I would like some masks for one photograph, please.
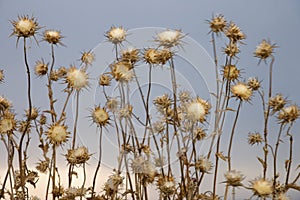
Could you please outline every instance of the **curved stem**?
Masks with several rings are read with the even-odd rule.
[[[27,51],[26,42],[26,38],[24,38],[24,49],[23,47],[24,53],[24,59],[26,68],[27,76],[27,91],[28,105],[29,109],[28,110],[28,114],[26,122],[26,125],[20,139],[18,151],[19,161],[20,175],[20,179],[21,183],[20,183],[22,190],[22,191],[25,195],[25,162],[23,167],[23,162],[27,161],[26,160],[26,157],[23,161],[22,151],[22,147],[24,138],[29,127],[30,123],[31,116],[32,110],[31,90],[31,81],[30,70],[27,58]]]
[[[233,142],[234,135],[237,122],[240,110],[242,104],[242,100],[240,100],[236,113],[236,114],[232,128],[231,133],[228,149],[227,157],[228,159],[228,171],[232,170],[231,169],[231,153]],[[227,183],[225,191],[224,200],[228,199],[227,198],[229,187],[229,186]]]
[[[146,99],[146,103],[143,104],[145,104],[146,116],[146,122],[144,135],[142,143],[143,145],[146,138],[147,128],[149,122],[150,126],[151,126],[149,110],[149,102],[151,90],[152,82],[152,66],[153,65],[149,64],[148,81],[148,87]],[[144,103],[143,95],[142,98],[142,99]],[[142,95],[141,91],[140,92]]]
[[[92,197],[94,197],[95,189],[97,175],[101,165],[102,153],[102,127],[100,127],[99,145],[99,155],[98,162],[95,173],[94,174],[93,182],[92,191]]]
[[[79,93],[77,90],[76,97],[76,101],[75,118],[73,130],[73,135],[72,146],[72,150],[76,149],[75,148],[77,132],[77,127],[79,111]],[[74,165],[72,164],[70,164],[69,169],[69,186],[70,188],[72,184],[72,180]]]
[[[77,130],[78,117],[79,113],[79,92],[77,92],[76,95],[76,105],[75,118],[73,130],[73,134],[72,149],[76,148],[75,147],[76,142]]]
[[[267,172],[267,168],[268,150],[268,123],[270,112],[270,108],[269,101],[272,95],[272,78],[273,66],[275,59],[272,55],[272,60],[270,64],[269,71],[269,85],[267,106],[267,110],[264,110],[265,117],[264,126],[264,143],[265,141],[264,150],[264,163],[265,163],[263,171],[263,177],[265,180]]]
[[[59,122],[63,120],[65,116],[65,112],[68,102],[73,91],[73,89],[70,89],[68,92],[68,94],[62,110],[60,115]]]
[[[213,31],[211,35],[212,36],[213,54],[214,55],[215,69],[216,87],[216,93],[215,110],[215,114],[214,131],[215,135],[213,136],[211,144],[210,151],[208,152],[211,152],[213,144],[214,144],[215,138],[217,134],[218,136],[218,119],[220,114],[219,110],[220,102],[220,94],[219,77],[218,63],[218,59],[216,49],[216,45],[214,33]],[[209,154],[208,159],[210,156]]]
[[[55,181],[56,183],[55,177],[56,179],[56,147],[54,143],[53,145],[53,153],[52,157],[53,163],[52,168],[53,172],[52,179],[52,191],[54,191],[56,186]],[[54,193],[53,194],[53,200],[55,200],[56,197]]]
[[[53,124],[56,120],[56,115],[54,107],[54,103],[55,101],[53,99],[53,93],[52,86],[51,73],[52,73],[55,61],[54,47],[52,43],[51,46],[51,54],[52,60],[49,73],[48,78],[48,86],[47,84],[48,91],[48,95],[50,103],[50,109],[52,121]]]
[[[287,169],[286,179],[285,183],[287,186],[289,182],[289,178],[292,164],[293,154],[293,137],[294,136],[290,135],[290,142],[289,147],[290,145],[289,150],[289,157]]]
[[[273,176],[273,187],[277,186],[276,185],[277,173],[277,158],[279,146],[281,139],[280,140],[284,124],[281,124],[280,127],[279,132],[277,138],[277,140],[275,146],[274,154],[273,169],[274,167],[273,171],[274,169]]]
[[[11,175],[11,171],[12,165],[14,154],[14,150],[13,143],[10,138],[11,134],[9,134],[7,144],[6,142],[3,136],[4,135],[1,135],[1,139],[3,142],[7,151],[8,155],[7,159],[8,165],[7,171],[4,179],[2,185],[2,189],[0,191],[0,199],[4,198],[4,194],[6,183],[8,179]],[[13,193],[13,191],[11,188],[11,193]],[[11,186],[12,188],[12,183]]]
[[[83,163],[83,183],[81,189],[81,191],[83,191],[85,186],[86,180],[86,170],[85,163]],[[80,197],[80,200],[82,200],[82,194]]]
[[[242,100],[240,100],[236,113],[236,115],[233,125],[231,133],[230,140],[228,148],[228,169],[230,172],[231,168],[231,153],[233,142],[234,135],[237,122],[240,110],[242,104]]]
[[[178,151],[181,151],[180,144],[180,140],[178,135],[177,126],[179,126],[178,120],[177,105],[177,85],[176,78],[175,67],[173,57],[171,57],[170,61],[171,73],[171,77],[173,92],[173,98],[174,104],[173,111],[174,109],[173,123],[174,133],[176,137],[178,149]],[[181,183],[183,186],[184,194],[187,194],[187,191],[184,179],[184,165],[182,161],[183,160],[179,160],[181,176]]]
[[[230,82],[228,81],[227,80],[226,85],[225,94],[221,108],[222,112],[219,114],[218,114],[219,116],[217,124],[218,126],[218,135],[216,151],[215,160],[215,169],[214,173],[213,190],[213,197],[217,196],[216,195],[217,185],[217,181],[219,162],[219,158],[221,141],[221,137],[222,133],[220,132],[219,134],[219,130],[223,130],[224,122],[225,124],[226,112],[227,114],[226,110],[228,107],[229,102],[230,98]],[[211,151],[210,150],[209,154],[210,156]],[[224,82],[223,82],[222,87],[223,89],[223,86]],[[221,123],[219,127],[219,125],[220,121]],[[207,157],[209,158],[209,156]]]

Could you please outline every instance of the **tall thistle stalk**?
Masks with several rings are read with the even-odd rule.
[[[27,88],[28,108],[28,114],[25,128],[20,138],[18,149],[19,162],[20,176],[21,183],[20,183],[23,194],[25,194],[25,176],[26,176],[25,172],[26,162],[26,158],[23,159],[23,141],[25,137],[30,124],[31,115],[32,111],[31,89],[31,80],[30,69],[27,58],[27,52],[26,37],[24,37],[23,43],[24,60],[26,68],[27,76]]]
[[[92,186],[92,192],[91,190],[92,196],[93,198],[95,194],[96,179],[97,179],[98,172],[100,168],[102,159],[102,127],[100,127],[99,143],[99,154],[97,166],[94,174]]]
[[[265,163],[263,171],[263,177],[266,178],[268,165],[267,166],[268,160],[268,127],[270,112],[270,106],[269,101],[272,96],[272,84],[273,64],[275,60],[275,59],[272,55],[272,59],[269,68],[269,86],[268,93],[267,106],[266,110],[264,110],[265,115],[264,116],[264,146],[263,151],[264,149],[264,163]]]
[[[264,120],[264,131],[263,129],[264,137],[264,148],[263,146],[264,157],[262,165],[263,165],[263,178],[266,179],[268,166],[268,150],[269,146],[268,137],[268,128],[270,113],[270,100],[272,96],[273,67],[274,61],[275,63],[275,58],[273,55],[274,50],[277,46],[275,44],[271,44],[270,42],[266,40],[262,40],[262,41],[257,47],[254,53],[255,57],[257,57],[261,60],[259,62],[263,61],[262,60],[266,62],[267,58],[271,58],[271,61],[269,67],[269,72],[268,95],[266,101],[263,93],[259,93],[262,99],[263,106]]]

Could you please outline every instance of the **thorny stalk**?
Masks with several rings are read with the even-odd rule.
[[[93,179],[92,192],[92,197],[94,197],[95,193],[95,191],[96,181],[99,169],[100,169],[102,156],[102,127],[100,127],[99,142],[99,155],[96,169],[94,175]]]
[[[76,143],[77,127],[79,111],[79,90],[78,92],[77,90],[75,95],[76,101],[75,116],[73,130],[73,134],[72,147],[71,147],[73,151],[75,148]],[[69,169],[69,187],[71,187],[72,183],[72,178],[73,174],[74,166],[73,164],[70,164]]]
[[[86,166],[84,162],[83,164],[83,168],[82,166],[83,170],[83,182],[81,187],[81,191],[83,191],[85,187],[87,175],[86,177]],[[80,200],[82,200],[82,196],[80,196]]]
[[[56,146],[54,143],[52,147],[53,152],[52,157],[52,167],[51,165],[52,169],[52,191],[54,191],[56,187]],[[56,199],[56,197],[54,193],[52,193],[53,199],[54,200]]]
[[[285,162],[287,162],[286,172],[287,170],[285,184],[288,185],[289,181],[289,179],[291,171],[292,162],[293,158],[293,135],[288,132],[287,133],[289,137],[289,159]]]
[[[281,141],[281,136],[284,126],[283,122],[280,126],[276,142],[275,147],[274,153],[273,168],[274,168],[273,171],[273,185],[274,189],[276,185],[276,181],[278,177],[277,170],[277,161],[278,153],[279,145]]]
[[[174,133],[177,141],[178,152],[182,151],[181,150],[180,140],[179,137],[179,133],[177,129],[177,127],[179,124],[178,114],[177,109],[177,86],[175,68],[174,61],[172,56],[169,63],[171,68],[171,76],[172,86],[173,92],[172,90],[173,98],[173,107],[174,111],[173,122]],[[183,185],[184,194],[187,194],[186,185],[185,186],[184,175],[184,165],[182,161],[183,160],[179,160],[180,167],[181,181],[181,185]]]
[[[48,75],[48,86],[47,84],[48,92],[48,96],[50,103],[49,101],[50,105],[50,111],[51,115],[52,123],[55,123],[56,121],[56,114],[54,106],[55,100],[53,98],[53,92],[52,85],[51,74],[53,73],[53,69],[55,61],[54,46],[55,45],[51,44],[51,56],[52,60],[50,68]]]
[[[272,78],[273,68],[273,64],[275,60],[274,56],[270,57],[272,58],[269,68],[269,80],[268,97],[267,106],[267,110],[264,110],[264,145],[263,149],[264,153],[264,159],[263,174],[263,178],[266,178],[268,165],[267,166],[268,160],[268,144],[269,146],[268,139],[268,126],[270,111],[270,106],[269,101],[272,95]]]
[[[23,141],[28,129],[30,125],[30,122],[32,110],[31,89],[31,80],[30,69],[27,58],[27,50],[26,39],[25,36],[23,41],[24,43],[24,49],[23,47],[24,53],[24,60],[26,68],[27,76],[27,89],[28,107],[28,114],[26,122],[26,125],[20,139],[18,149],[19,163],[20,175],[20,179],[21,183],[20,183],[23,194],[25,194],[25,175],[26,177],[25,170],[25,166],[26,164],[23,159],[22,153],[23,147]]]
[[[236,114],[231,131],[231,133],[229,143],[227,156],[228,170],[229,171],[231,171],[232,167],[231,160],[231,154],[233,142],[234,135],[238,119],[240,111],[241,106],[242,104],[242,100],[240,99],[236,113]],[[225,190],[224,200],[228,199],[227,198],[229,187],[227,183]]]

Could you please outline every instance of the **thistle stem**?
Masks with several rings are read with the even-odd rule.
[[[287,186],[289,182],[289,178],[292,164],[293,154],[293,137],[294,136],[290,135],[290,140],[289,147],[290,145],[289,150],[289,157],[287,169],[286,179],[285,183]]]
[[[20,183],[22,190],[23,194],[25,194],[25,168],[26,157],[23,161],[22,151],[23,141],[24,139],[30,124],[31,115],[32,111],[31,89],[31,81],[30,70],[27,58],[27,52],[26,39],[24,36],[24,49],[23,47],[24,53],[24,59],[26,68],[27,76],[27,89],[28,107],[29,107],[27,119],[26,121],[26,125],[20,139],[18,150],[19,161],[20,175],[20,179],[21,183]],[[24,165],[23,167],[23,163],[24,161]]]
[[[50,109],[52,121],[52,123],[55,123],[56,119],[56,114],[54,106],[53,94],[52,85],[51,74],[53,71],[53,69],[55,61],[54,47],[52,43],[51,46],[51,54],[52,60],[49,73],[48,78],[48,86],[47,84],[48,91],[48,95],[50,103]]]
[[[102,153],[102,127],[100,127],[99,143],[99,155],[98,162],[95,173],[94,174],[93,182],[92,191],[92,197],[94,197],[95,189],[97,175],[101,165]]]
[[[233,142],[234,135],[235,131],[238,118],[240,112],[241,104],[242,106],[242,101],[241,98],[237,109],[236,114],[232,128],[230,138],[228,149],[227,157],[228,159],[228,170],[229,172],[232,168],[231,167],[231,153]],[[229,186],[227,183],[225,190],[224,200],[228,199],[227,198],[229,187]],[[234,193],[234,187],[233,189],[233,195]]]
[[[53,152],[52,159],[53,161],[52,165],[53,163],[52,168],[53,172],[52,177],[52,191],[54,191],[56,186],[55,181],[56,183],[55,177],[56,179],[56,146],[57,145],[53,144]],[[55,194],[53,192],[53,200],[57,199],[56,198]]]
[[[273,178],[273,185],[274,189],[276,185],[277,173],[277,160],[278,152],[280,141],[281,136],[284,125],[285,124],[281,124],[280,127],[278,134],[277,139],[275,146],[274,154],[273,169],[274,167],[273,171],[274,169]]]
[[[273,64],[275,60],[275,59],[272,55],[272,58],[269,69],[269,86],[268,95],[267,110],[264,110],[265,119],[264,124],[264,144],[265,142],[264,149],[264,163],[265,163],[263,171],[263,176],[264,180],[266,178],[267,170],[268,151],[268,124],[270,112],[270,108],[269,101],[272,95],[272,80]]]

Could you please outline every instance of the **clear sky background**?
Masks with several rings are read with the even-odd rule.
[[[22,41],[16,49],[16,37],[9,37],[12,31],[10,20],[17,20],[18,15],[27,15],[36,17],[40,25],[46,29],[60,30],[65,37],[62,41],[67,47],[56,47],[56,66],[68,66],[72,64],[78,65],[81,52],[92,49],[105,40],[104,33],[109,30],[111,26],[122,26],[127,29],[131,29],[147,27],[161,27],[181,30],[200,44],[210,55],[212,51],[209,34],[209,28],[206,20],[210,19],[214,14],[223,14],[228,21],[234,21],[247,36],[245,43],[241,48],[238,65],[243,69],[243,77],[257,77],[263,81],[264,88],[266,88],[268,68],[263,62],[258,66],[258,59],[253,57],[253,52],[262,39],[269,39],[280,47],[275,50],[274,81],[274,87],[273,94],[280,92],[294,103],[300,104],[299,80],[300,70],[299,61],[300,53],[299,49],[300,45],[299,35],[300,29],[300,1],[296,0],[281,1],[277,0],[251,0],[246,1],[236,0],[214,0],[204,1],[194,0],[190,1],[168,0],[164,1],[158,0],[147,1],[135,0],[101,1],[97,0],[81,1],[62,0],[40,1],[35,0],[17,1],[10,1],[0,0],[0,69],[4,69],[5,77],[5,83],[0,85],[0,93],[12,101],[16,112],[21,113],[27,106],[25,95],[26,76],[22,52]],[[239,169],[243,171],[248,171],[251,178],[257,176],[251,169],[260,167],[254,155],[252,160],[247,157],[253,149],[247,146],[246,135],[251,131],[262,131],[262,120],[261,107],[258,100],[258,94],[253,100],[251,105],[247,105],[241,114],[241,120],[237,132],[236,142],[238,151],[233,154],[240,158]],[[29,61],[32,67],[37,59],[44,58],[50,60],[50,48],[46,43],[41,42],[39,49],[33,39],[29,44],[31,47],[29,53]],[[46,87],[38,85],[45,83],[32,75],[34,84],[32,92],[35,97],[33,101],[39,105],[44,105],[45,101],[38,97],[46,94]],[[300,152],[300,127],[297,123],[292,131],[295,135],[295,142],[299,144],[295,148],[295,152]],[[226,38],[220,39],[219,47],[226,43]],[[286,153],[281,153],[282,159],[285,159]],[[275,126],[270,129],[274,131],[279,127]],[[299,153],[295,159],[300,162]]]

